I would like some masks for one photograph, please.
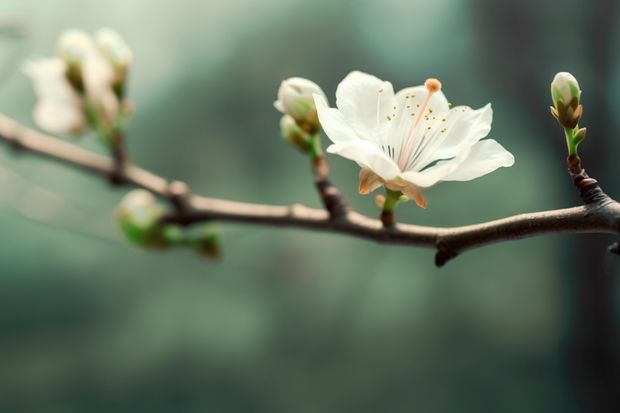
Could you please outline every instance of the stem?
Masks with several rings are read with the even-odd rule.
[[[564,130],[567,146],[568,152],[568,156],[571,157],[577,156],[577,146],[575,143],[575,129],[571,128],[564,128]]]
[[[395,209],[399,202],[402,195],[401,191],[395,191],[385,188],[385,200],[382,211],[380,217],[381,221],[385,227],[390,227],[394,225],[396,221],[395,214]]]

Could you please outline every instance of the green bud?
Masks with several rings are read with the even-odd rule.
[[[308,153],[311,148],[310,135],[299,126],[294,118],[289,115],[284,115],[280,121],[281,137],[304,153]]]
[[[221,258],[221,248],[219,234],[216,228],[211,225],[201,227],[197,235],[193,236],[188,243],[204,258],[215,260]]]
[[[164,213],[164,209],[157,201],[151,192],[141,189],[137,189],[129,192],[123,199],[117,208],[116,217],[118,225],[128,240],[134,244],[143,247],[151,248],[158,247],[165,247],[169,244],[164,236],[162,232],[164,228],[160,224],[160,220]]]
[[[586,128],[581,128],[576,131],[576,132],[573,139],[576,147],[586,136]]]

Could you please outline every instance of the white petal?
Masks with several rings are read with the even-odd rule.
[[[111,63],[96,49],[92,53],[87,56],[83,63],[83,76],[86,92],[90,99],[97,101],[104,98],[106,94],[112,90],[112,85],[114,78],[114,70]]]
[[[332,145],[327,148],[328,153],[334,153],[357,162],[361,167],[369,169],[380,177],[385,180],[391,180],[398,176],[400,171],[395,161],[390,158],[373,142],[361,140],[350,142],[346,142]]]
[[[432,153],[432,159],[427,156],[419,160],[417,165],[421,168],[436,160],[452,158],[462,151],[464,147],[470,146],[487,136],[491,128],[492,118],[493,114],[491,105],[487,104],[482,108],[475,110],[465,106],[456,107],[451,109],[446,118],[446,131],[437,137],[437,144],[429,148],[429,153]]]
[[[329,108],[326,100],[322,95],[315,94],[313,96],[319,119],[322,127],[329,138],[334,143],[342,143],[361,140],[359,135],[350,127],[344,119],[342,113],[337,109]]]
[[[415,116],[411,116],[411,113],[418,114],[417,110],[421,107],[427,96],[428,91],[424,85],[411,87],[400,90],[396,94],[397,101],[401,107],[411,118],[415,118]],[[432,109],[431,113],[444,113],[449,111],[449,104],[445,96],[441,90],[432,94],[427,108]]]
[[[26,74],[31,78],[35,92],[40,99],[62,101],[60,102],[73,101],[78,101],[79,99],[76,93],[68,81],[65,74],[66,68],[66,63],[62,60],[58,58],[52,58],[50,59],[44,59],[29,61],[24,64],[23,69]]]
[[[514,163],[514,156],[495,140],[488,139],[480,141],[473,145],[466,159],[442,179],[445,181],[465,181],[474,179],[489,173],[501,167],[511,167]]]
[[[393,88],[390,82],[383,81],[374,76],[362,72],[354,71],[345,77],[338,86],[336,93],[338,107],[347,123],[359,134],[368,136],[372,139],[376,139],[380,129],[386,122],[392,122],[397,109]]]
[[[33,112],[34,119],[38,126],[51,133],[67,133],[74,132],[82,128],[86,122],[84,116],[79,107],[71,105],[63,105],[55,101],[45,100],[41,100],[36,105]]]

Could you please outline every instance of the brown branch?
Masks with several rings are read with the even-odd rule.
[[[343,234],[375,241],[379,243],[409,245],[437,249],[436,264],[440,267],[450,259],[465,251],[488,244],[552,233],[620,233],[620,204],[607,197],[604,202],[594,202],[579,207],[522,214],[478,224],[448,228],[421,226],[398,223],[390,227],[384,227],[380,220],[370,218],[354,211],[349,206],[337,213],[323,209],[312,208],[297,204],[287,206],[258,204],[205,197],[191,193],[184,183],[172,182],[132,164],[127,163],[116,183],[141,187],[169,200],[176,206],[176,210],[164,218],[165,222],[188,226],[199,222],[218,221],[237,222],[286,227],[292,227]],[[30,152],[107,177],[119,172],[113,160],[27,128],[0,113],[0,140],[17,150]],[[337,202],[344,203],[338,194]],[[327,183],[326,188],[337,189]]]

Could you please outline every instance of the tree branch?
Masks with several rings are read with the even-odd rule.
[[[441,266],[462,252],[488,244],[554,233],[620,233],[620,204],[605,195],[588,198],[585,206],[522,214],[478,224],[448,228],[422,226],[398,223],[390,227],[384,227],[380,220],[373,219],[354,211],[349,207],[333,211],[308,207],[300,204],[284,205],[267,205],[204,197],[190,192],[183,182],[172,182],[128,162],[120,173],[114,160],[30,129],[0,113],[0,140],[16,150],[34,153],[108,178],[114,176],[113,184],[141,187],[171,201],[176,210],[164,217],[164,222],[188,226],[199,222],[216,221],[237,222],[284,227],[294,227],[326,232],[339,233],[370,240],[380,243],[409,245],[437,249],[435,264]],[[582,175],[577,185],[585,179],[590,179],[586,194],[591,194],[591,186],[597,182],[588,177],[574,161],[569,165],[571,176]],[[338,190],[329,184],[324,184],[333,192]],[[339,196],[338,205],[346,205]]]

